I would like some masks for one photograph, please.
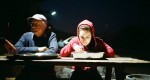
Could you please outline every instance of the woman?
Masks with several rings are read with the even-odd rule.
[[[95,36],[94,28],[93,23],[88,20],[84,20],[78,24],[77,29],[77,36],[71,39],[71,40],[66,46],[61,49],[60,53],[62,57],[66,57],[71,55],[71,52],[80,52],[84,51],[93,52],[105,52],[104,57],[104,58],[109,57],[114,57],[115,54],[112,48],[102,40],[99,38]],[[95,80],[102,80],[102,79],[97,70],[97,67],[96,66],[92,66],[84,67],[77,66],[73,67],[74,71],[70,79],[71,80],[94,80],[93,78],[94,76]]]

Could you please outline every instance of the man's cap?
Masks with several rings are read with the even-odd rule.
[[[40,14],[36,14],[31,17],[28,17],[27,19],[28,21],[32,19],[41,20],[47,21],[46,17],[44,15]]]

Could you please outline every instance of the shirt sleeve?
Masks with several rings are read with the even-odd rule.
[[[105,56],[108,57],[114,57],[115,55],[113,48],[108,45],[109,44],[104,43],[106,48],[106,52]]]
[[[62,57],[66,57],[71,55],[71,51],[72,53],[74,51],[73,46],[77,44],[76,42],[76,38],[72,38],[68,44],[66,45],[64,45],[66,46],[62,48],[60,52],[60,54]]]
[[[115,55],[115,53],[112,47],[110,46],[101,39],[97,37],[98,45],[99,49],[101,49],[105,52],[104,57],[114,57]]]
[[[29,39],[31,38],[28,38],[32,35],[30,33],[30,36],[26,34],[23,34],[19,40],[15,45],[16,48],[18,53],[31,53],[29,52],[33,53],[31,52],[37,52],[38,51],[38,47],[32,46],[34,47],[30,47],[29,44]]]
[[[49,49],[43,52],[46,53],[51,53],[49,54],[53,53],[56,53],[58,50],[58,45],[57,41],[56,34],[52,32],[51,36],[50,37],[48,42],[49,46]]]

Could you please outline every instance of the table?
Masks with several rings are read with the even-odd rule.
[[[56,59],[42,60],[32,60],[28,61],[20,60],[9,60],[6,58],[1,58],[0,56],[0,65],[5,65],[9,64],[10,65],[31,65],[29,64],[35,65],[33,64],[38,65],[56,65],[71,66],[92,66],[90,65],[95,66],[106,66],[106,69],[105,80],[111,80],[111,75],[112,67],[120,67],[133,66],[137,66],[135,67],[140,66],[138,67],[142,66],[140,67],[145,66],[150,67],[150,61],[138,59],[127,57],[122,57],[112,58],[108,58],[105,60],[76,60],[72,58],[68,57],[61,57],[60,59]]]

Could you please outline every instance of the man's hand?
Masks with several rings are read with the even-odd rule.
[[[39,52],[43,52],[49,49],[46,47],[39,47],[38,50]]]

